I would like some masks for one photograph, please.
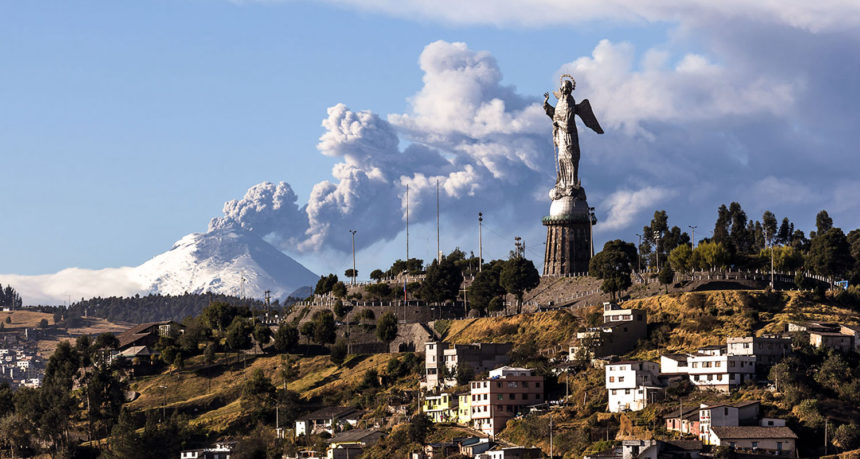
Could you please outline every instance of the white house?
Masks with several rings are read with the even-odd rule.
[[[657,400],[662,394],[662,389],[658,384],[659,365],[655,362],[641,361],[621,361],[605,365],[605,386],[608,392],[608,412],[619,412],[627,410],[637,411],[642,409],[649,404]]]
[[[729,355],[726,346],[709,346],[699,349],[696,353],[687,355],[669,354],[661,357],[661,373],[665,375],[680,374],[687,374],[691,382],[700,390],[714,390],[722,392],[727,392],[754,378],[756,357],[752,355]]]
[[[749,426],[736,427],[722,426],[714,426],[712,430],[711,438],[713,446],[726,446],[734,450],[751,451],[759,454],[766,453],[779,455],[794,456],[796,435],[789,427],[771,427]]]
[[[760,402],[756,401],[744,401],[732,404],[701,405],[699,411],[699,420],[700,424],[699,439],[705,444],[713,444],[714,440],[712,437],[712,428],[717,426],[724,427],[724,426],[735,427],[745,425],[756,425],[760,407]]]

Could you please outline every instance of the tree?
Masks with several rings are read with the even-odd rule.
[[[443,302],[456,299],[458,295],[463,278],[461,271],[448,257],[443,257],[441,262],[434,261],[428,269],[423,283],[421,287],[421,297],[428,302]]]
[[[765,238],[768,244],[772,243],[777,235],[778,231],[777,224],[777,220],[774,214],[768,210],[769,211],[765,211],[762,217],[762,226]]]
[[[261,348],[268,343],[271,339],[273,335],[271,329],[267,326],[261,323],[254,324],[252,335]]]
[[[487,310],[491,300],[504,294],[505,290],[500,283],[500,275],[503,262],[497,262],[488,266],[477,274],[469,287],[467,295],[472,309],[479,311],[483,315]]]
[[[832,228],[833,228],[833,221],[826,210],[821,210],[816,216],[816,223],[817,235],[821,235],[824,234]]]
[[[385,276],[385,272],[379,269],[374,269],[370,274],[370,278],[375,281],[380,283]]]
[[[688,272],[692,269],[692,265],[691,265],[693,249],[687,244],[683,244],[678,246],[669,253],[669,264],[675,272]]]
[[[286,323],[282,323],[274,334],[274,346],[276,351],[280,353],[289,353],[294,351],[299,339],[299,333],[296,328]]]
[[[532,261],[520,256],[515,256],[504,262],[499,275],[499,283],[507,292],[514,295],[517,299],[517,312],[521,314],[524,292],[536,288],[540,283],[540,275],[534,266]]]
[[[390,312],[385,312],[380,318],[377,323],[376,333],[379,340],[389,344],[397,337],[398,329],[397,319],[394,314]]]
[[[228,347],[238,354],[242,350],[250,348],[252,343],[250,334],[251,335],[253,328],[248,320],[240,317],[235,317],[233,321],[227,329],[226,336],[226,343]]]
[[[242,385],[242,396],[241,403],[243,411],[248,411],[252,413],[252,417],[262,421],[272,409],[274,405],[276,390],[270,379],[266,376],[262,369],[255,369],[250,378]]]
[[[459,363],[456,369],[456,380],[458,385],[466,385],[475,378],[475,373],[471,366],[467,364],[463,363]]]
[[[665,264],[661,269],[658,275],[658,279],[661,284],[663,284],[666,290],[666,293],[668,293],[668,286],[674,281],[674,277],[675,273],[671,266],[669,264]]]
[[[845,451],[855,449],[860,447],[860,429],[856,423],[852,422],[849,424],[844,424],[839,426],[835,431],[833,438],[833,444]]]
[[[333,363],[337,365],[341,365],[344,361],[347,355],[348,351],[348,347],[346,343],[343,339],[338,339],[336,343],[331,347],[330,355],[330,359]]]
[[[214,343],[210,343],[210,344],[206,346],[204,353],[204,363],[208,364],[212,364],[215,360],[216,354],[216,346]]]
[[[347,289],[344,283],[338,280],[332,287],[331,292],[335,297],[342,298],[347,295]]]
[[[302,324],[300,328],[300,334],[306,338],[306,342],[309,343],[311,339],[314,335],[314,331],[315,329],[314,324],[311,320]]]
[[[612,299],[616,299],[616,293],[626,289],[632,285],[630,277],[635,255],[635,248],[633,244],[618,240],[606,242],[602,251],[595,255],[589,263],[589,275],[603,280],[601,290],[611,295]]]
[[[846,276],[854,266],[854,261],[851,255],[851,248],[846,237],[840,228],[830,228],[825,232],[817,234],[812,240],[807,260],[807,264],[811,270],[817,274],[830,277],[839,277]]]
[[[319,344],[330,344],[335,342],[336,334],[336,326],[333,314],[329,311],[318,311],[313,315],[314,340]]]
[[[698,245],[693,251],[691,258],[691,264],[700,269],[715,269],[725,267],[729,261],[730,255],[728,251],[721,242],[704,242]]]
[[[410,441],[421,444],[424,444],[427,436],[433,428],[432,420],[423,412],[412,417],[408,430],[408,434]]]
[[[785,272],[798,270],[803,267],[804,263],[803,255],[796,249],[790,246],[778,246],[762,250],[759,255],[762,259],[766,260],[769,265],[771,255],[770,253],[773,249],[774,269],[777,271]]]
[[[221,331],[231,324],[238,312],[236,308],[228,303],[216,301],[210,304],[203,310],[202,315],[209,327]]]
[[[318,295],[323,295],[331,292],[334,286],[338,281],[338,277],[334,274],[330,274],[327,276],[321,276],[314,289],[314,293]]]
[[[350,268],[345,271],[345,276],[346,278],[350,278],[357,277],[358,275],[358,271],[357,269],[355,270],[351,268]]]

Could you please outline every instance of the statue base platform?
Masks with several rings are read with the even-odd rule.
[[[592,255],[592,227],[596,222],[586,200],[582,197],[567,196],[553,201],[550,207],[550,215],[542,219],[542,224],[547,227],[547,238],[543,272],[543,276],[559,276],[582,275],[587,274],[589,262]]]

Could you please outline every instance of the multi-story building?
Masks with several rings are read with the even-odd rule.
[[[752,355],[729,355],[726,347],[717,345],[701,348],[694,354],[681,355],[675,354],[666,355],[661,357],[661,373],[665,375],[679,375],[686,374],[694,385],[701,390],[714,390],[722,392],[727,392],[754,378],[756,357]]]
[[[471,425],[471,392],[467,392],[462,394],[458,394],[458,410],[457,423],[464,425]]]
[[[439,395],[425,397],[422,406],[422,412],[426,414],[432,421],[437,423],[442,422],[456,422],[459,416],[458,407],[458,396],[447,393],[442,393]]]
[[[759,401],[744,401],[732,404],[701,405],[699,411],[699,416],[700,426],[698,436],[701,441],[705,444],[713,444],[712,433],[713,427],[736,426],[750,426],[758,424],[758,420],[760,405]]]
[[[634,348],[638,340],[647,338],[647,311],[640,309],[624,309],[614,303],[604,302],[603,325],[596,327],[592,327],[583,332],[577,333],[577,342],[569,348],[569,360],[585,360],[612,355],[623,355]]]
[[[508,420],[514,417],[525,406],[544,402],[544,379],[532,370],[524,368],[514,368],[506,366],[490,371],[488,379],[470,382],[471,408],[471,418],[473,427],[489,435],[494,435],[503,429]]]
[[[628,410],[635,411],[640,410],[661,397],[663,390],[659,385],[659,366],[656,362],[640,361],[621,361],[605,365],[605,386],[608,392],[608,412],[619,412]]]
[[[507,364],[511,361],[509,355],[513,345],[509,343],[476,343],[465,345],[452,345],[442,342],[426,342],[425,347],[425,363],[426,387],[437,387],[441,385],[452,386],[456,384],[454,376],[459,368],[470,368],[476,375]],[[443,370],[448,377],[446,378],[441,377]]]
[[[775,364],[791,352],[791,338],[775,335],[766,335],[758,337],[731,337],[727,338],[727,355],[750,355],[755,356],[757,365],[761,368]]]

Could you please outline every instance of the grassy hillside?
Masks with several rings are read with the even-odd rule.
[[[252,357],[243,364],[240,360],[237,364],[235,354],[226,355],[220,354],[220,364],[207,368],[200,365],[200,356],[186,362],[187,370],[168,372],[135,380],[131,388],[141,395],[128,408],[146,410],[159,409],[164,405],[166,410],[181,412],[191,416],[191,424],[217,433],[226,431],[235,423],[243,418],[240,399],[243,384],[255,370],[259,369],[280,389],[283,385],[284,379],[280,372],[284,362],[280,356]],[[297,392],[304,402],[330,395],[358,385],[368,370],[374,369],[382,375],[390,359],[399,357],[399,354],[381,354],[369,356],[352,356],[341,366],[333,365],[327,356],[303,358],[298,361],[299,371],[297,378],[286,385],[289,390]]]

